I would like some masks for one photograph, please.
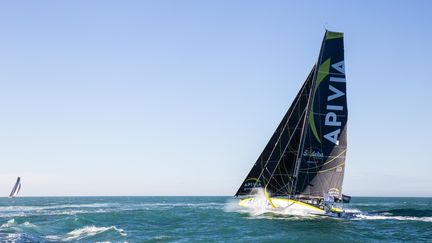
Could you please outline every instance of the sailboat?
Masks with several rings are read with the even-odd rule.
[[[257,195],[258,191],[263,192],[265,201],[265,208],[301,211],[308,214],[338,216],[344,215],[343,202],[349,202],[350,197],[342,194],[342,189],[345,167],[345,159],[347,148],[347,106],[344,56],[343,33],[326,30],[317,62],[313,67],[297,95],[272,136],[235,195],[240,199],[239,205],[246,207],[256,207],[260,202]]]
[[[17,196],[21,188],[21,179],[22,178],[18,177],[14,186],[12,189],[12,190],[9,196],[11,198],[13,198]]]

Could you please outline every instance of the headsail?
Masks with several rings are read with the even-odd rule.
[[[299,163],[296,169],[297,178],[296,183],[295,194],[301,197],[323,197],[324,194],[329,194],[338,198],[341,198],[342,183],[344,175],[346,148],[347,150],[347,107],[343,39],[343,33],[326,31],[322,45],[313,84],[313,93],[308,116],[308,122],[305,128],[305,134],[300,156]]]
[[[10,197],[16,197],[18,194],[20,190],[21,186],[21,181],[20,177],[18,177],[16,182],[9,196]]]
[[[290,195],[294,182],[293,178],[294,170],[299,148],[301,132],[307,112],[306,108],[310,93],[315,67],[314,67],[297,95],[291,106],[286,113],[270,140],[257,160],[246,178],[238,190],[235,196],[249,195],[254,188],[265,188],[271,192],[271,195]]]

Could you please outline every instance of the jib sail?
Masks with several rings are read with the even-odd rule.
[[[293,176],[300,143],[301,133],[307,113],[306,108],[309,98],[315,68],[313,68],[296,97],[291,106],[286,113],[279,125],[255,163],[248,175],[238,190],[235,196],[249,195],[254,188],[266,188],[273,195],[291,195],[294,183]]]

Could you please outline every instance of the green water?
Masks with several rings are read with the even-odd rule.
[[[335,219],[323,217],[306,217],[282,215],[265,212],[252,212],[239,208],[233,199],[226,197],[63,197],[53,198],[18,198],[14,199],[0,198],[0,239],[18,242],[62,242],[66,241],[91,242],[181,242],[285,242],[289,241],[312,242],[401,242],[405,241],[432,242],[432,198],[354,198],[349,208],[358,215],[351,219]]]

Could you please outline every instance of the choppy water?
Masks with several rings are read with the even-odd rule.
[[[57,198],[18,198],[14,199],[0,198],[0,239],[18,242],[66,242],[70,241],[93,242],[185,242],[193,241],[216,242],[273,242],[277,241],[336,242],[371,242],[384,241],[391,242],[414,241],[432,242],[432,198],[353,198],[353,202],[349,205],[351,211],[359,213],[354,219],[336,219],[321,217],[311,217],[278,215],[268,212],[259,211],[251,212],[239,208],[233,200],[228,197],[59,197]]]

